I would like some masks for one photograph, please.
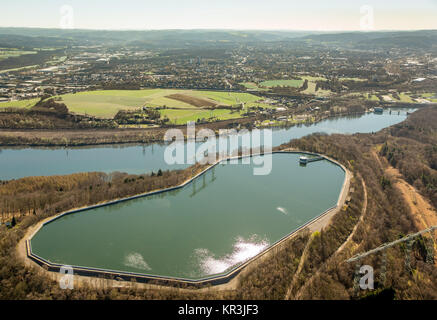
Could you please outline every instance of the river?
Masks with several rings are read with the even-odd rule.
[[[80,172],[89,172],[98,171],[107,173],[117,171],[135,174],[148,173],[152,171],[180,169],[188,166],[183,164],[175,165],[168,165],[164,160],[164,151],[167,145],[156,143],[147,145],[120,145],[62,148],[14,148],[0,147],[0,180],[16,179],[29,176],[40,176],[70,174]],[[273,146],[278,146],[291,140],[317,132],[350,134],[376,132],[384,128],[403,121],[411,110],[400,109],[398,115],[398,110],[394,110],[391,115],[387,109],[383,114],[368,113],[360,116],[355,116],[327,119],[315,124],[290,127],[290,128],[273,129]]]

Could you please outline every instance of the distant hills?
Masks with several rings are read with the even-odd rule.
[[[6,37],[10,40],[12,35],[17,37],[17,44],[24,37],[33,37],[37,41],[45,38],[52,41],[62,40],[66,43],[74,42],[79,43],[93,42],[97,43],[108,42],[119,43],[148,44],[152,45],[161,44],[181,43],[222,42],[240,42],[278,41],[296,38],[311,34],[314,32],[287,31],[256,31],[224,30],[154,30],[147,31],[87,30],[76,29],[72,30],[66,29],[17,28],[0,28],[0,41]]]
[[[437,45],[437,30],[374,32],[347,32],[327,33],[307,31],[281,31],[227,30],[162,30],[136,31],[61,29],[24,28],[0,28],[0,47],[40,47],[44,46],[51,47],[71,45],[85,45],[96,44],[141,46],[139,47],[182,48],[193,46],[222,46],[245,43],[274,42],[288,42],[315,43],[325,45],[336,45],[367,49],[372,48],[412,47],[419,48],[430,48]]]
[[[343,33],[321,34],[314,34],[303,37],[303,39],[331,45],[335,44],[352,46],[358,48],[391,48],[395,47],[400,48],[405,47],[426,48],[430,48],[437,45],[437,30],[423,30],[421,31],[408,31],[386,32],[353,32]]]

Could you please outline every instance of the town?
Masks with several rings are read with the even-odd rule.
[[[100,90],[130,90],[163,89],[198,90],[218,92],[246,93],[256,96],[257,100],[245,101],[238,98],[229,104],[219,100],[228,109],[227,116],[213,115],[194,115],[188,120],[208,122],[259,115],[265,115],[257,122],[271,125],[289,119],[290,111],[302,119],[314,116],[318,113],[334,114],[365,111],[377,107],[401,106],[413,103],[423,105],[437,102],[437,58],[434,51],[424,46],[413,46],[401,49],[395,46],[387,49],[383,46],[365,48],[359,43],[351,47],[322,42],[319,35],[309,35],[286,41],[273,41],[258,40],[254,43],[236,43],[231,41],[224,45],[217,43],[203,43],[197,48],[158,48],[133,41],[126,45],[115,42],[84,46],[79,39],[60,47],[49,48],[34,48],[18,47],[7,51],[24,53],[8,58],[0,58],[0,104],[0,110],[18,107],[32,108],[39,99]],[[137,120],[123,121],[119,125],[179,123],[176,116],[169,118],[163,110],[170,107],[164,103],[153,103],[149,105],[144,101],[135,105],[137,112],[146,107],[159,110],[160,116],[139,121],[139,116],[131,115]],[[70,112],[100,118],[98,113],[78,111],[66,104]],[[417,35],[423,37],[435,37],[434,33],[417,31]],[[22,60],[32,65],[16,66]],[[390,34],[385,36],[395,42],[396,37]],[[35,65],[39,60],[41,54],[46,59]],[[279,114],[274,117],[269,115],[272,111]],[[338,35],[338,41],[342,42],[342,35]]]

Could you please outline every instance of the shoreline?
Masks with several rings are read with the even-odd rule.
[[[118,145],[127,145],[131,144],[140,145],[149,145],[158,143],[164,143],[163,139],[164,131],[171,129],[185,129],[187,125],[175,125],[177,126],[153,128],[123,128],[109,129],[105,128],[85,129],[14,129],[0,128],[0,137],[22,138],[26,135],[40,134],[44,133],[58,135],[64,134],[81,135],[78,139],[82,138],[87,139],[86,135],[93,134],[92,138],[99,134],[101,139],[105,139],[105,135],[108,135],[108,141],[69,143],[62,142],[56,143],[49,143],[39,142],[24,144],[17,143],[5,144],[0,144],[0,148],[53,148],[90,147]],[[302,122],[285,125],[262,126],[256,129],[286,129],[295,127],[301,125],[315,125],[323,121],[331,119],[353,116],[363,116],[369,112],[363,111],[361,112],[350,112],[333,115],[329,115],[321,116],[313,121],[307,122]],[[114,141],[114,135],[123,134],[130,134],[128,133],[139,134],[156,134],[154,138],[141,137],[128,139],[120,141]],[[217,129],[213,127],[223,125],[232,120],[225,120],[217,122],[197,125],[199,130],[203,128],[209,128],[215,130],[217,136]],[[250,121],[251,117],[235,119],[236,122],[243,120]],[[43,136],[36,138],[42,141],[48,138]],[[60,135],[60,139],[68,139]],[[279,116],[284,113],[278,113]]]
[[[232,269],[224,274],[216,275],[197,280],[172,277],[165,277],[127,272],[107,270],[96,268],[80,267],[74,266],[75,276],[79,282],[86,283],[92,282],[82,278],[112,281],[119,284],[122,282],[131,284],[134,278],[136,285],[156,286],[176,289],[175,285],[186,285],[196,288],[196,290],[202,290],[202,286],[211,285],[217,290],[221,290],[225,288],[234,287],[238,283],[240,275],[247,273],[251,266],[261,262],[273,252],[279,250],[288,241],[295,237],[303,230],[308,229],[312,232],[320,230],[329,224],[332,218],[342,207],[349,193],[350,181],[352,177],[352,173],[341,164],[335,160],[319,154],[296,150],[285,149],[280,151],[274,151],[268,154],[282,153],[309,154],[321,156],[326,160],[337,165],[344,171],[345,175],[343,184],[336,205],[328,209],[277,241],[258,254]],[[106,206],[118,203],[182,188],[190,183],[223,161],[228,161],[234,159],[239,159],[247,156],[239,156],[220,159],[193,177],[188,179],[178,186],[154,191],[129,197],[109,201],[91,206],[84,207],[67,211],[57,215],[42,220],[35,225],[30,227],[23,238],[19,242],[17,249],[19,253],[19,257],[24,259],[24,264],[37,266],[52,278],[59,280],[62,276],[59,272],[61,265],[57,264],[51,263],[35,255],[31,251],[31,239],[43,226],[56,220],[66,215],[89,210],[102,206]],[[260,155],[260,154],[249,155],[249,157]],[[105,275],[106,279],[98,278]],[[151,282],[157,282],[158,284],[151,284]],[[112,280],[116,278],[121,280]]]

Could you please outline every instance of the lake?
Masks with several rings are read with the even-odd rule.
[[[339,166],[326,160],[311,163],[305,167],[299,165],[299,154],[277,154],[273,156],[273,170],[268,176],[254,176],[252,165],[235,165],[223,162],[181,189],[63,216],[43,226],[31,240],[33,253],[51,262],[69,265],[92,267],[164,276],[197,279],[224,273],[264,250],[280,239],[337,204],[338,199],[346,174]]]

